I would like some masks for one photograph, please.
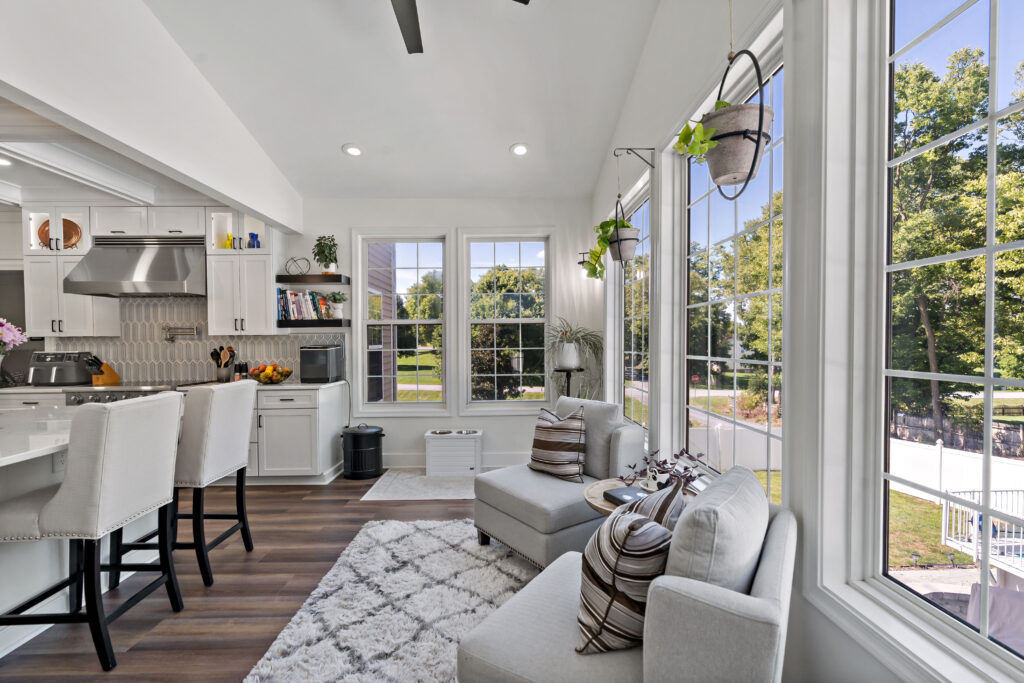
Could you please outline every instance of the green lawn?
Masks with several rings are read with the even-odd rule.
[[[626,417],[644,426],[647,426],[647,406],[643,404],[640,400],[630,397],[625,397],[624,413]]]
[[[770,502],[777,505],[781,505],[782,472],[774,469],[771,473],[771,485]],[[766,470],[757,470],[755,473],[762,485],[766,486]]]
[[[889,564],[890,568],[914,565],[911,553],[917,552],[921,555],[919,565],[932,564],[948,565],[949,561],[945,553],[953,549],[940,543],[942,519],[941,506],[900,492],[891,491],[889,510]],[[973,564],[972,557],[956,551],[955,560],[957,564]]]
[[[419,373],[417,377],[417,367],[416,356],[409,354],[400,353],[398,355],[397,373],[400,384],[416,384],[420,386],[427,385],[439,386],[443,383],[441,377],[433,371],[440,364],[439,354],[422,355],[419,359]]]

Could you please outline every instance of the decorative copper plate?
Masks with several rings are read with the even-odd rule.
[[[79,225],[67,217],[62,220],[63,226],[63,241],[62,248],[66,249],[74,247],[81,239],[82,235],[82,231]],[[45,248],[49,248],[50,242],[49,220],[45,220],[40,226],[37,232],[37,236],[40,242]]]

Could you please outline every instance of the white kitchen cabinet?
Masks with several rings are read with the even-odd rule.
[[[118,336],[120,332],[120,308],[118,299],[68,294],[63,291],[63,279],[80,260],[82,256],[26,256],[24,260],[24,271],[26,318],[26,335],[39,337],[68,336]]]
[[[200,207],[149,207],[148,212],[148,234],[164,236],[187,235],[203,235],[205,231],[204,222],[204,209]]]
[[[97,236],[143,236],[148,234],[148,207],[125,206],[115,207],[94,207],[91,210],[92,235]]]
[[[268,335],[276,332],[276,300],[273,290],[273,270],[272,257],[268,255],[249,255],[220,254],[207,256],[207,296],[209,335]]]
[[[19,390],[10,390],[0,391],[0,410],[36,409],[45,410],[65,407],[65,401],[63,392],[59,391],[37,389]]]
[[[244,253],[255,254],[268,254],[272,252],[272,231],[263,221],[227,207],[207,207],[205,211],[206,219],[206,241],[208,254]],[[257,239],[260,247],[252,246]]]
[[[258,419],[259,469],[261,476],[287,476],[316,474],[317,466],[317,425],[318,411],[309,409],[279,409],[260,411]]]
[[[24,256],[62,253],[73,254],[84,254],[91,247],[91,220],[89,207],[46,207],[44,208],[25,208],[22,213],[22,240]]]
[[[256,435],[251,436],[248,477],[304,477],[308,481],[327,483],[340,472],[342,461],[341,431],[347,424],[349,411],[350,389],[347,382],[342,381],[324,385],[288,385],[283,389],[280,385],[262,386],[258,389],[255,421]]]

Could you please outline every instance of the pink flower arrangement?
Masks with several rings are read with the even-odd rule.
[[[27,337],[20,328],[16,326],[4,319],[0,317],[0,354],[10,351],[15,347],[27,341]]]

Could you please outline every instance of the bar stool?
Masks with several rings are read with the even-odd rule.
[[[17,542],[70,539],[70,576],[0,616],[0,626],[69,623],[88,623],[101,667],[107,671],[117,666],[107,626],[161,586],[165,586],[173,612],[184,608],[172,561],[172,509],[175,456],[182,402],[181,394],[170,392],[107,404],[87,404],[77,409],[72,419],[65,476],[61,484],[34,491],[0,503],[0,542]],[[101,564],[100,539],[153,510],[158,512],[159,561],[153,564]],[[115,568],[119,571],[158,572],[158,577],[107,615],[102,604],[101,572]],[[70,588],[69,613],[24,614],[31,608],[66,588]],[[85,615],[81,614],[83,591],[85,600]]]
[[[204,585],[211,586],[214,581],[208,553],[235,533],[240,531],[246,552],[252,552],[254,548],[245,504],[245,480],[257,383],[251,379],[236,382],[190,388],[185,396],[184,415],[175,471],[174,512],[174,550],[195,550]],[[236,474],[235,492],[236,508],[235,513],[206,513],[205,508],[205,487],[231,474]],[[157,544],[148,542],[160,531],[156,529],[129,543],[124,543],[122,530],[111,534],[111,557],[119,561],[124,554],[133,550],[157,548]],[[232,520],[236,523],[208,544],[205,533],[206,519]],[[193,542],[177,542],[177,519],[192,519]],[[193,492],[192,512],[184,514],[176,512],[181,488],[191,488]],[[119,573],[111,571],[111,588],[119,584]]]

